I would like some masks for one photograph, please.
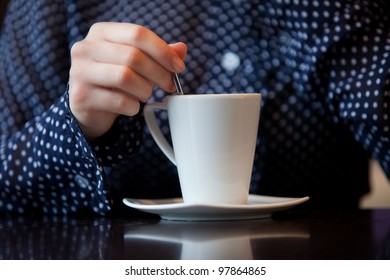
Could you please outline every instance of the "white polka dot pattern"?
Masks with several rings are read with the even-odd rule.
[[[367,163],[370,155],[378,159],[386,174],[390,176],[389,111],[390,89],[389,74],[390,34],[387,2],[379,0],[333,1],[252,0],[208,1],[151,0],[147,1],[54,1],[44,0],[30,1],[17,0],[11,1],[0,39],[0,212],[22,213],[35,210],[53,214],[65,214],[84,210],[105,214],[125,196],[169,197],[180,194],[176,170],[161,153],[143,125],[142,113],[132,118],[120,117],[108,133],[90,145],[81,133],[68,107],[67,85],[69,66],[69,50],[72,44],[84,37],[92,23],[100,21],[130,22],[145,25],[169,42],[182,41],[188,45],[187,70],[181,76],[184,91],[196,93],[231,92],[262,92],[263,106],[251,188],[254,193],[290,196],[311,195],[313,204],[332,206],[354,204],[367,189]],[[166,113],[162,112],[158,116],[164,131],[169,134]],[[160,100],[166,95],[162,90],[156,90],[151,101]]]

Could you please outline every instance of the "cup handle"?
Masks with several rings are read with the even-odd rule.
[[[156,102],[154,103],[146,104],[143,111],[145,120],[151,134],[155,141],[159,147],[170,161],[176,166],[176,161],[173,149],[166,139],[157,123],[155,115],[154,110],[158,109],[163,110],[167,110],[166,104],[161,102]]]

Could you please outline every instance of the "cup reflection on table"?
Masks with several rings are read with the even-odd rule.
[[[258,220],[232,221],[200,222],[179,222],[163,220],[156,224],[150,225],[138,225],[130,226],[125,228],[124,242],[125,246],[125,256],[130,259],[159,259],[158,250],[172,252],[176,253],[168,256],[161,252],[161,258],[194,260],[198,259],[209,260],[245,260],[256,259],[269,256],[270,246],[275,245],[275,241],[282,245],[284,239],[289,244],[286,248],[286,254],[294,254],[294,250],[302,251],[307,246],[310,239],[309,229],[291,224],[280,224],[268,219],[262,219]],[[145,248],[142,256],[138,255],[132,255],[132,247],[136,245]]]

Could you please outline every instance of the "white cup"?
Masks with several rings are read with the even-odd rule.
[[[195,204],[246,204],[248,197],[259,123],[261,103],[261,95],[257,93],[249,94],[238,93],[236,94],[209,94],[177,95],[167,96],[163,103],[159,102],[147,104],[144,109],[146,123],[155,141],[167,157],[177,166],[184,203]],[[172,140],[173,148],[164,137],[156,121],[154,110],[158,109],[167,110]]]

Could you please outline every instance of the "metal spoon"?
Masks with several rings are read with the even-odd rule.
[[[172,77],[176,88],[177,93],[181,95],[184,95],[177,73],[172,73]]]

